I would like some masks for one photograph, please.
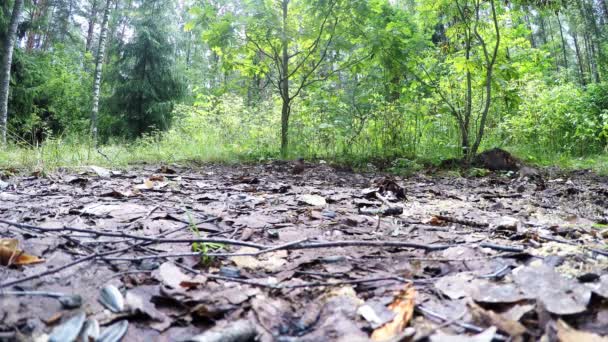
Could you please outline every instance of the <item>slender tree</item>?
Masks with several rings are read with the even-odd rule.
[[[91,50],[92,46],[95,27],[97,20],[97,12],[98,0],[92,0],[91,9],[89,14],[86,40],[85,51],[88,52]]]
[[[98,138],[98,124],[99,102],[101,82],[102,73],[106,42],[109,16],[112,0],[107,0],[102,24],[97,55],[96,58],[94,80],[93,93],[92,97],[93,99],[91,115],[91,137],[96,145]]]
[[[10,83],[11,69],[13,53],[19,20],[23,7],[23,0],[15,0],[13,7],[11,18],[8,29],[7,38],[4,43],[4,48],[2,64],[0,68],[0,126],[2,138],[2,143],[6,145],[7,139],[7,130],[8,108],[9,89]]]

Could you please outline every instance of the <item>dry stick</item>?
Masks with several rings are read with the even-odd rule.
[[[22,278],[11,281],[0,283],[0,289],[43,277],[49,275],[56,273],[81,263],[101,257],[109,255],[123,252],[132,248],[131,246],[125,248],[113,251],[102,253],[95,253],[82,258],[76,260],[72,262],[56,268],[51,269],[35,274]]]
[[[481,243],[479,246],[483,248],[487,248],[495,250],[504,252],[517,253],[523,253],[525,248],[508,246],[503,246],[491,243]]]
[[[68,227],[60,228],[46,228],[4,220],[0,218],[0,222],[17,227],[37,230],[47,232],[71,231],[90,234],[98,236],[106,236],[128,238],[136,240],[148,242],[152,244],[173,243],[213,243],[249,247],[255,248],[261,251],[259,255],[280,249],[292,250],[311,249],[342,247],[387,247],[406,248],[421,249],[428,252],[444,250],[454,245],[429,245],[414,243],[395,241],[337,241],[331,242],[303,243],[294,244],[294,242],[287,243],[287,247],[278,248],[274,246],[269,246],[245,242],[240,240],[199,238],[191,239],[176,239],[152,237],[145,237],[123,233],[93,232],[89,230]]]
[[[69,227],[55,228],[47,228],[0,219],[0,223],[2,223],[24,229],[30,229],[45,232],[63,232],[67,231],[72,232],[86,233],[96,236],[119,237],[126,238],[153,243],[212,243],[250,247],[258,249],[266,249],[267,246],[230,239],[211,239],[207,238],[187,239],[167,239],[155,237],[146,237],[123,233],[114,233],[94,231],[78,228]],[[212,221],[218,218],[213,218],[200,222]],[[177,230],[181,230],[185,228],[180,228]]]
[[[421,249],[427,251],[427,252],[444,250],[455,246],[453,245],[429,245],[414,243],[395,241],[350,241],[321,242],[309,243],[288,247],[289,250],[312,249],[342,247],[387,247],[406,248]]]
[[[395,281],[403,283],[428,283],[424,280],[413,280],[395,276],[382,277],[352,280],[331,282],[314,282],[290,285],[272,284],[264,283],[248,279],[244,279],[221,276],[211,274],[198,271],[180,263],[174,262],[175,265],[192,273],[195,274],[204,276],[210,279],[227,281],[274,289],[290,289],[312,287],[339,286],[346,285],[351,285],[382,281]]]
[[[133,261],[131,262],[141,261],[149,259],[178,258],[196,256],[219,257],[251,256],[253,257],[272,252],[280,250],[285,250],[292,246],[300,244],[309,240],[310,239],[304,239],[296,241],[290,242],[285,244],[274,247],[261,250],[257,252],[247,253],[210,253],[194,252],[174,253],[170,253],[151,255],[147,255],[139,257],[115,257],[105,258],[105,260],[118,261]]]
[[[81,263],[99,258],[102,258],[109,255],[122,253],[134,248],[151,244],[153,242],[147,241],[143,241],[136,244],[117,250],[101,253],[95,253],[79,259],[59,267],[51,269],[26,277],[3,283],[0,283],[0,289],[36,279],[49,275],[54,274],[71,267]],[[48,229],[39,227],[17,223],[0,219],[0,223],[2,223],[27,229]],[[158,236],[166,236],[185,228],[181,227],[180,228],[168,231],[161,234]]]
[[[245,256],[250,256],[255,257],[260,255],[277,251],[282,250],[294,249],[298,249],[298,245],[300,245],[310,240],[308,237],[304,239],[290,242],[280,245],[255,252],[249,253],[208,253],[204,256],[215,257],[224,257]]]
[[[489,227],[489,223],[477,222],[473,221],[464,219],[455,218],[447,216],[440,215],[436,215],[437,218],[444,221],[463,225],[480,228],[484,228]]]

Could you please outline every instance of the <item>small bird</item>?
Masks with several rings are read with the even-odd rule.
[[[306,168],[306,165],[303,158],[299,157],[300,158],[297,158],[293,166],[292,173],[295,174],[300,174],[304,172]]]

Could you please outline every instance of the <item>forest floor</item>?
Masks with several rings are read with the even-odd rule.
[[[324,165],[279,162],[262,165],[206,166],[198,168],[141,166],[121,172],[92,167],[77,173],[59,170],[51,175],[7,176],[0,183],[0,263],[0,318],[0,340],[47,340],[66,341],[80,333],[96,334],[94,321],[98,322],[107,341],[116,341],[126,331],[123,341],[248,341],[257,336],[262,341],[412,341],[417,340],[454,341],[454,334],[473,341],[541,339],[565,341],[600,341],[608,332],[608,179],[589,172],[564,173],[551,169],[542,170],[541,176],[494,172],[484,177],[462,178],[449,173],[423,174],[403,178],[377,174],[358,174]]]

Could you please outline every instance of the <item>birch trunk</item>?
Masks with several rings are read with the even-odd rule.
[[[4,43],[4,53],[0,73],[0,125],[2,144],[6,146],[7,138],[8,101],[12,60],[12,59],[18,25],[19,20],[23,6],[23,0],[15,0],[14,4],[6,41]]]
[[[91,115],[91,136],[95,145],[97,145],[98,133],[98,124],[99,102],[101,81],[106,42],[107,36],[108,24],[110,8],[112,0],[107,0],[102,24],[98,50],[96,58],[94,79],[93,96],[93,101]]]

